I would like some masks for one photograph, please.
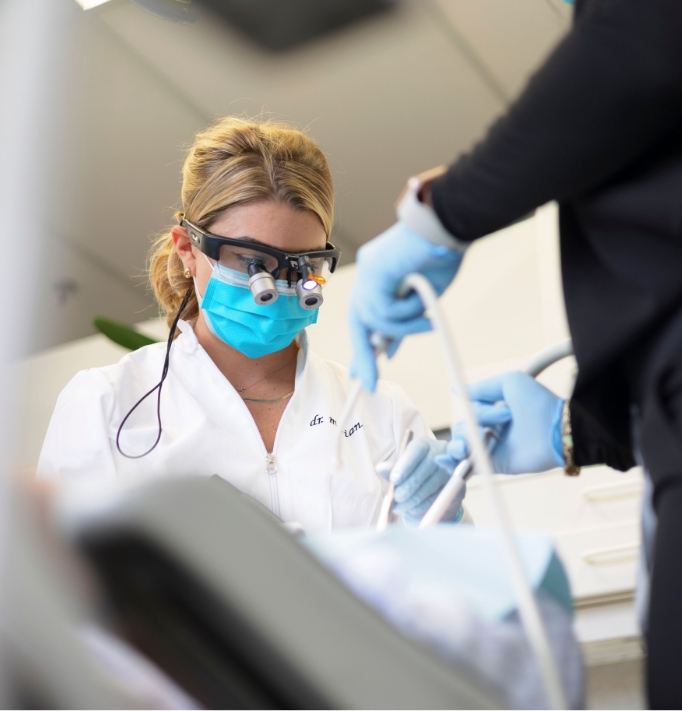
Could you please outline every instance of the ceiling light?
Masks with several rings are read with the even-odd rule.
[[[88,10],[103,4],[110,0],[75,0],[81,6],[83,10]]]

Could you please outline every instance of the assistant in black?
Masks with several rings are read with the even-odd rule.
[[[471,241],[504,227],[551,199],[559,201],[562,269],[568,318],[579,370],[570,407],[576,464],[606,463],[621,470],[634,466],[633,424],[639,433],[638,445],[654,490],[653,501],[658,520],[647,632],[649,701],[652,707],[682,708],[682,678],[678,669],[682,653],[682,317],[682,0],[577,0],[573,28],[530,81],[524,92],[482,141],[431,184],[430,199],[443,225],[461,240]],[[635,405],[637,424],[631,417]]]

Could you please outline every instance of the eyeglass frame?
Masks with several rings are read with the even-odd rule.
[[[329,269],[331,274],[335,271],[340,255],[340,250],[327,240],[325,250],[317,250],[301,252],[288,252],[244,238],[236,238],[219,236],[205,231],[183,217],[179,221],[179,225],[187,230],[191,243],[208,257],[218,262],[220,261],[220,247],[224,245],[240,247],[254,251],[259,251],[277,259],[278,263],[276,268],[272,271],[265,269],[275,280],[284,269],[303,274],[299,266],[299,260],[304,257],[311,259],[331,259]]]

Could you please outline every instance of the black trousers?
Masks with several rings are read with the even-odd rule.
[[[634,386],[633,394],[640,413],[640,443],[642,457],[653,488],[653,505],[657,518],[657,524],[650,575],[648,622],[646,633],[647,659],[647,691],[650,708],[682,709],[682,311],[676,315],[631,366]]]

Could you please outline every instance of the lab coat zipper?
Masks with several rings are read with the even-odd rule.
[[[266,471],[268,478],[270,493],[270,509],[276,516],[281,518],[281,514],[278,487],[277,474],[277,463],[274,454],[268,453],[266,456]]]
[[[296,397],[296,392],[289,400],[280,419],[275,435],[272,453],[268,452],[253,416],[239,394],[228,380],[224,377],[215,364],[202,348],[200,351],[207,364],[228,387],[230,391],[230,396],[240,403],[244,413],[243,421],[248,423],[263,450],[266,457],[266,474],[268,481],[270,493],[270,510],[281,519],[281,510],[278,487],[277,474],[277,462],[275,454],[282,425],[289,412]]]
[[[292,403],[296,397],[296,393],[292,396],[294,397],[290,398],[282,414],[276,430],[272,450],[270,453],[266,452],[266,469],[270,490],[270,500],[271,504],[270,509],[278,518],[282,519],[279,494],[278,469],[276,456],[275,454],[278,450],[278,444],[283,425],[292,406]]]

